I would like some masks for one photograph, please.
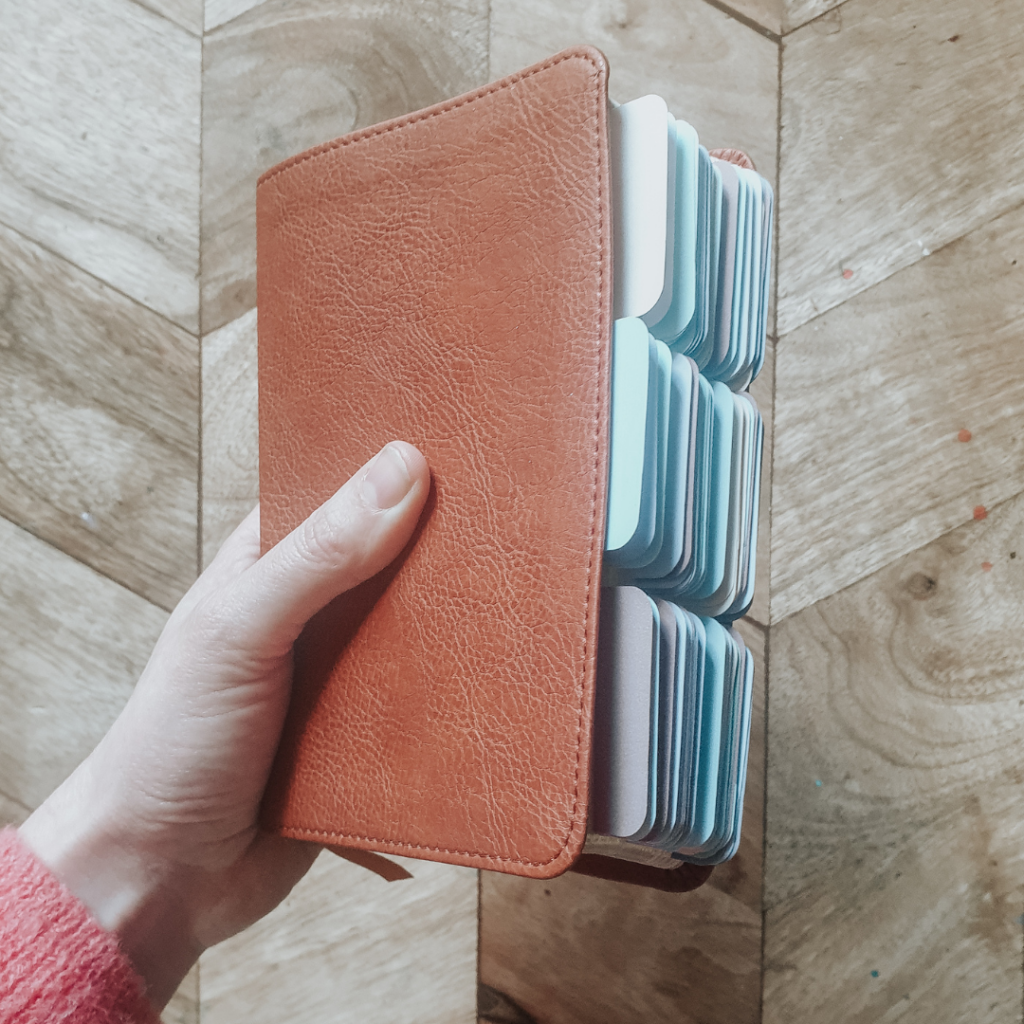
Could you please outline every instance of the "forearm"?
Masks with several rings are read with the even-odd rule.
[[[109,794],[102,794],[93,783],[90,761],[86,761],[19,829],[22,841],[69,891],[80,900],[100,927],[113,935],[144,984],[147,997],[158,1012],[165,1005],[203,949],[194,935],[190,911],[184,895],[194,888],[186,876],[188,869],[166,863],[124,832]]]
[[[102,929],[79,900],[39,860],[13,829],[0,831],[0,1020],[25,1024],[49,1024],[58,1020],[73,1024],[109,1024],[113,1021],[136,1024],[156,1024],[157,1015],[144,990],[144,985],[112,934]]]

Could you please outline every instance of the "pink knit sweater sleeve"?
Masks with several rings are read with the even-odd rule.
[[[157,1018],[144,995],[143,984],[112,935],[101,928],[82,904],[27,849],[14,829],[0,830],[0,1024],[155,1024]]]

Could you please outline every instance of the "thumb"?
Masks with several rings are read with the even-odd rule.
[[[231,583],[233,603],[255,646],[271,654],[267,647],[289,649],[307,621],[335,597],[370,578],[394,560],[408,541],[418,521],[429,490],[430,474],[425,458],[414,446],[400,440],[389,443],[297,528]]]

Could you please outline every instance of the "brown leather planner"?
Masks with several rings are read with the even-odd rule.
[[[464,96],[327,143],[278,165],[261,178],[257,190],[261,510],[264,551],[289,532],[385,443],[398,437],[419,446],[432,466],[433,488],[416,538],[392,567],[318,614],[296,645],[294,696],[264,809],[264,824],[285,835],[352,848],[431,859],[542,878],[564,872],[580,855],[586,834],[608,435],[612,268],[607,125],[607,65],[599,51],[580,46]]]

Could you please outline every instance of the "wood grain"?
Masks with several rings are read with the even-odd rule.
[[[692,123],[707,147],[737,146],[748,152],[761,172],[774,183],[775,171],[778,74],[778,46],[709,4],[657,0],[647,3],[619,3],[614,0],[568,0],[554,5],[546,0],[493,0],[491,7],[491,77],[498,78],[540,60],[568,46],[586,41],[604,51],[611,65],[610,94],[621,103],[653,91],[665,98],[674,114]]]
[[[727,0],[722,4],[715,4],[721,6],[751,20],[759,26],[777,36],[781,33],[783,29],[786,0]]]
[[[198,330],[200,40],[173,23],[129,0],[98,0],[85,6],[50,0],[29,3],[3,0],[0,39],[0,110],[0,220],[193,332]]]
[[[209,32],[259,5],[262,0],[205,0],[205,31]]]
[[[755,694],[749,772],[740,852],[732,862],[716,869],[708,884],[689,894],[669,894],[569,873],[545,882],[486,872],[481,875],[480,973],[482,983],[510,998],[540,1024],[715,1024],[740,1024],[758,1021],[760,1000],[762,823],[764,792],[764,630],[745,620],[737,626],[755,656]]]
[[[200,982],[199,967],[197,963],[184,979],[165,1009],[161,1016],[162,1024],[200,1024],[200,1015],[199,988]]]
[[[31,812],[30,808],[0,791],[0,828],[11,825],[20,826]]]
[[[202,381],[203,408],[202,419],[202,491],[203,495],[202,536],[203,565],[209,564],[226,537],[258,501],[258,399],[256,309],[202,339]]]
[[[777,350],[771,554],[771,617],[774,622],[863,577],[902,554],[970,519],[976,506],[989,507],[1024,488],[1024,436],[1018,428],[1024,407],[1024,206],[1009,213],[780,340]],[[965,427],[973,438],[965,444],[956,439]]]
[[[778,310],[777,333],[781,336],[1024,201],[1024,177],[1014,171],[1024,156],[1024,64],[1017,58],[1024,44],[1024,23],[1005,0],[895,0],[882,4],[852,0],[785,38],[783,46]]]
[[[0,790],[27,807],[35,807],[76,766],[102,736],[127,699],[166,620],[165,612],[8,522],[0,518],[0,692]]]
[[[1020,752],[1024,738],[1024,708],[1020,685],[1024,670],[1024,496],[1018,496],[871,576],[771,628],[765,1024],[875,1022],[1003,1022],[1021,1020],[1022,910],[1024,906],[1024,796]]]
[[[203,0],[136,0],[143,6],[163,16],[196,36],[201,36],[203,31],[204,11],[204,5]]]
[[[394,1024],[400,1020],[421,1024],[471,1024],[475,1022],[476,990],[477,872],[423,861],[400,859],[414,878],[388,883],[365,870],[324,852],[306,877],[278,909],[248,931],[205,953],[202,960],[201,1013],[202,1024],[280,1024]]]
[[[848,0],[783,0],[782,25],[782,32],[788,33],[816,18],[833,11]]]
[[[0,513],[162,607],[170,608],[195,577],[198,462],[198,344],[196,338],[55,256],[0,225]]]
[[[255,306],[255,183],[260,173],[284,158],[320,142],[461,93],[485,82],[487,62],[487,0],[425,0],[413,7],[401,0],[350,0],[341,6],[334,0],[269,0],[208,34],[204,50],[203,213],[203,321],[206,332],[220,327]]]

